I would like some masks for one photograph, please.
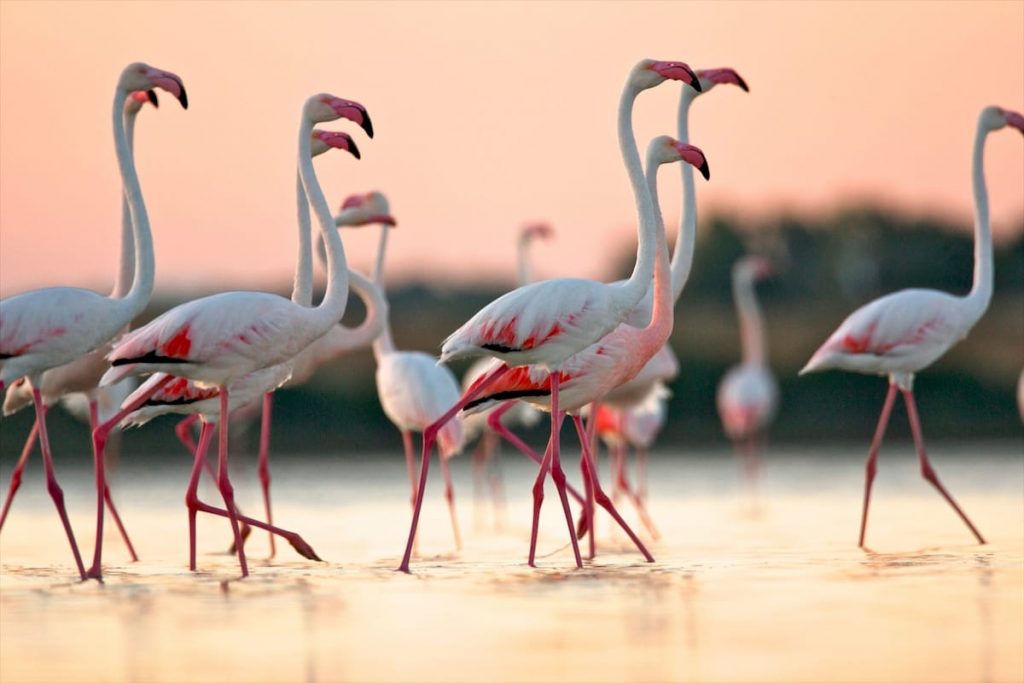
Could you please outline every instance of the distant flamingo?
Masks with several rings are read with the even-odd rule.
[[[14,380],[27,376],[31,385],[48,488],[68,537],[79,573],[83,580],[87,577],[65,509],[62,492],[56,481],[45,420],[45,407],[41,392],[42,374],[46,371],[69,363],[108,342],[145,308],[152,292],[154,273],[154,257],[149,222],[125,128],[124,115],[126,102],[134,91],[162,88],[177,98],[187,108],[187,98],[181,80],[173,74],[136,62],[123,69],[115,91],[112,116],[116,151],[123,189],[131,212],[135,253],[135,271],[130,290],[122,297],[105,297],[89,290],[66,287],[56,287],[32,291],[0,301],[0,391]],[[103,482],[103,461],[98,457],[95,462],[98,484]],[[105,483],[98,488],[98,508],[102,516],[105,487]]]
[[[741,459],[750,484],[755,485],[766,431],[776,413],[778,404],[778,386],[768,363],[763,320],[754,289],[754,283],[771,275],[773,269],[763,257],[746,256],[735,263],[732,272],[733,293],[740,325],[742,362],[730,368],[719,384],[716,398],[718,410],[726,435],[733,441],[737,454]]]
[[[363,105],[322,93],[308,99],[304,106],[298,140],[300,175],[328,249],[328,291],[318,307],[309,308],[274,294],[259,292],[228,292],[190,301],[169,311],[118,341],[108,358],[114,367],[103,378],[108,383],[125,377],[162,371],[219,388],[220,423],[226,425],[229,411],[229,386],[246,375],[286,362],[340,321],[348,300],[348,276],[343,246],[313,167],[311,151],[313,124],[347,117],[372,135],[371,122]],[[219,484],[235,538],[243,578],[248,572],[227,467],[228,428],[219,429]],[[94,432],[94,448],[101,454],[111,420]],[[125,406],[121,413],[128,414],[149,397],[140,394],[132,405]],[[93,573],[100,574],[100,545],[98,541]],[[153,394],[162,387],[159,381],[147,389]],[[169,374],[161,382],[168,383],[173,377]],[[102,528],[98,529],[97,538],[102,539]]]
[[[98,381],[108,366],[104,357],[109,350],[109,344],[104,344],[96,349],[64,365],[53,368],[44,372],[39,386],[44,405],[48,408],[64,396],[72,393],[83,392],[88,400],[86,419],[90,421],[90,431],[97,426],[96,419],[99,404],[110,392],[97,390]],[[119,267],[111,297],[117,299],[126,295],[134,278],[135,266],[135,252],[131,212],[123,190],[121,196],[122,213]],[[158,107],[157,93],[150,91],[134,91],[125,101],[123,120],[130,155],[134,150],[134,128],[137,115],[147,101]],[[33,423],[21,455],[12,473],[10,486],[0,514],[0,530],[21,483],[23,471],[38,435],[38,423]],[[3,403],[3,415],[8,416],[33,403],[32,387],[24,377],[15,381],[8,387]],[[121,521],[108,488],[105,494],[105,501],[128,549],[132,561],[137,561],[137,556]]]
[[[373,353],[377,363],[376,380],[378,395],[383,411],[401,433],[412,492],[412,506],[417,504],[412,432],[421,431],[443,414],[449,406],[458,401],[460,392],[457,380],[448,368],[437,363],[437,358],[423,352],[397,350],[392,339],[390,325],[385,311],[384,328],[373,342]],[[449,469],[448,460],[460,452],[465,441],[461,418],[447,423],[438,433],[441,453],[441,465],[445,482],[445,498],[448,505],[456,548],[461,550],[461,539],[454,501],[454,492]],[[344,207],[363,207],[365,211],[376,216],[375,221],[394,225],[387,199],[379,191],[362,195],[355,195],[346,200]],[[382,231],[374,276],[375,285],[384,291],[384,267],[386,256],[387,231]]]
[[[463,422],[467,443],[479,437],[479,442],[473,454],[474,484],[477,489],[487,476],[488,466],[495,454],[499,438],[498,433],[487,425],[489,416],[496,410],[504,411],[498,417],[506,427],[533,427],[540,419],[540,413],[525,403],[516,401],[494,409],[466,416]],[[548,223],[531,223],[521,229],[516,243],[518,284],[524,286],[532,282],[532,269],[529,256],[529,246],[536,239],[547,240],[554,233]],[[500,361],[490,357],[482,357],[472,364],[462,377],[462,389],[466,390],[482,375],[496,368]],[[502,488],[500,472],[490,474],[492,495],[497,503],[502,496]]]
[[[623,285],[609,285],[591,280],[575,279],[546,280],[513,290],[486,306],[444,342],[441,357],[442,362],[473,355],[492,355],[508,365],[494,371],[468,392],[436,422],[424,430],[420,490],[424,488],[431,449],[440,428],[491,383],[515,366],[537,364],[547,369],[552,380],[552,437],[558,433],[561,424],[558,403],[559,367],[568,357],[594,343],[615,328],[646,292],[654,270],[657,226],[632,128],[632,107],[638,94],[669,79],[680,80],[698,89],[700,85],[691,69],[681,62],[662,62],[646,59],[638,63],[631,71],[620,100],[618,132],[619,143],[638,209],[638,252],[633,274]],[[572,528],[564,475],[560,463],[558,439],[552,438],[552,471],[568,524]],[[414,515],[400,570],[407,573],[418,519],[418,508]]]
[[[888,375],[890,384],[867,459],[865,489],[859,544],[863,548],[872,483],[876,474],[877,457],[897,391],[903,394],[923,477],[933,485],[958,514],[981,544],[986,541],[940,482],[927,456],[913,392],[913,375],[937,360],[951,347],[966,336],[988,307],[993,287],[993,260],[987,191],[984,175],[984,148],[988,134],[1008,125],[1024,133],[1024,115],[997,107],[987,107],[980,113],[973,147],[972,178],[975,207],[975,227],[974,276],[972,290],[964,297],[927,289],[907,289],[874,300],[853,312],[813,355],[800,374],[834,368],[869,374]]]
[[[700,168],[705,178],[710,176],[704,153],[694,146],[680,143],[667,136],[660,136],[651,141],[647,155],[647,185],[656,233],[655,237],[656,265],[653,278],[655,306],[650,322],[642,329],[623,323],[597,343],[570,357],[555,372],[547,373],[540,367],[507,368],[483,391],[479,391],[466,405],[467,411],[497,401],[520,399],[552,412],[553,421],[571,412],[583,450],[581,466],[589,495],[615,519],[648,561],[653,561],[651,554],[623,520],[601,489],[587,434],[578,411],[637,373],[665,342],[672,331],[673,317],[668,256],[659,206],[656,181],[658,168],[663,164],[683,161]],[[558,433],[556,429],[551,439],[534,488],[534,511],[529,564],[534,565],[540,508],[543,500],[543,486],[549,466],[555,472]],[[568,518],[577,568],[582,565],[571,522]],[[587,504],[587,528],[593,529],[593,507]],[[486,377],[466,394],[472,396]],[[554,392],[558,384],[562,385],[560,397]]]

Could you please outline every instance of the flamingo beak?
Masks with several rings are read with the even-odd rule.
[[[148,99],[148,101],[152,104],[154,108],[158,108],[159,104],[158,98],[156,92],[151,89],[146,91],[146,95]]]
[[[666,79],[677,80],[684,82],[694,88],[698,93],[703,92],[703,88],[697,75],[689,66],[681,62],[655,62],[650,68]]]
[[[188,100],[185,88],[180,78],[173,74],[166,72],[157,71],[151,75],[150,79],[154,85],[163,89],[171,94],[178,99],[184,109],[188,109]]]
[[[1008,125],[1016,129],[1024,135],[1024,116],[1020,113],[1007,111],[1005,114],[1007,125]]]
[[[397,227],[397,222],[390,214],[378,214],[370,217],[368,221],[370,223],[374,223],[386,225],[390,227]]]

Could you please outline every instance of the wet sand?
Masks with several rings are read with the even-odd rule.
[[[527,568],[531,468],[508,453],[504,460],[509,503],[503,528],[495,531],[491,506],[474,504],[467,461],[455,463],[456,484],[465,548],[456,554],[437,478],[431,478],[413,576],[394,572],[409,526],[408,486],[399,450],[353,463],[332,458],[279,461],[274,470],[275,520],[304,535],[326,562],[305,562],[284,543],[268,563],[266,535],[256,531],[248,544],[252,577],[237,582],[237,562],[222,553],[231,538],[226,520],[201,518],[198,574],[187,572],[187,519],[181,499],[189,465],[184,459],[149,468],[126,457],[118,474],[115,493],[142,560],[131,564],[114,530],[106,538],[107,583],[74,581],[70,552],[43,486],[39,463],[34,462],[0,540],[0,681],[41,681],[1024,681],[1024,458],[1017,443],[989,446],[938,444],[932,458],[941,477],[991,543],[981,547],[919,474],[909,444],[894,444],[883,451],[868,535],[871,552],[855,548],[863,473],[863,449],[774,449],[755,505],[741,487],[729,453],[661,454],[652,462],[651,507],[663,538],[650,544],[658,562],[646,564],[604,515],[598,518],[599,559],[575,571],[557,498],[549,486],[542,520],[539,569]],[[58,468],[87,565],[93,547],[89,472],[58,459]],[[239,464],[235,487],[247,513],[260,511],[258,487],[248,462]],[[0,464],[4,493],[13,462]],[[570,479],[578,479],[575,458],[568,457]],[[621,502],[628,521],[637,520],[627,501]],[[207,487],[203,499],[217,503],[216,493]]]

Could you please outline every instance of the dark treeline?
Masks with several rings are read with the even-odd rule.
[[[798,369],[850,311],[876,296],[905,287],[930,287],[962,295],[970,289],[973,270],[973,239],[965,227],[873,208],[850,208],[819,219],[778,216],[752,223],[717,214],[701,225],[693,272],[676,310],[676,323],[671,342],[681,360],[681,372],[671,387],[670,419],[660,444],[725,443],[715,411],[714,392],[720,377],[739,357],[738,329],[731,301],[730,272],[733,261],[750,250],[766,254],[778,264],[778,276],[758,287],[768,326],[769,355],[780,384],[781,404],[772,437],[781,441],[850,439],[867,443],[885,392],[884,379],[837,372],[797,378]],[[969,337],[918,378],[916,385],[926,434],[935,438],[1024,438],[1013,392],[1024,362],[1024,225],[1018,226],[1009,242],[997,243],[995,254],[995,293],[990,309]],[[375,395],[373,356],[366,351],[345,357],[323,368],[312,382],[299,389],[279,392],[276,398],[274,445],[280,451],[358,451],[401,448],[399,436],[381,412]],[[438,288],[415,284],[390,290],[393,333],[399,348],[436,352],[442,339],[503,290],[497,285]],[[127,435],[130,451],[161,453],[178,448],[172,437],[173,417],[160,419]],[[56,452],[86,451],[85,428],[55,409],[50,424]],[[15,456],[32,422],[31,410],[0,421],[0,451],[5,459]],[[633,264],[633,246],[623,245],[611,277],[626,276]],[[889,432],[896,438],[910,438],[899,403]],[[346,324],[357,324],[364,310],[355,297],[346,315]],[[178,302],[156,298],[147,313],[146,320]],[[253,448],[256,428],[234,440],[240,451]],[[461,374],[466,363],[453,368]]]

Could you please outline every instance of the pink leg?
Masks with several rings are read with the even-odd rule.
[[[199,443],[194,451],[194,463],[186,492],[185,500],[188,511],[189,537],[189,567],[191,571],[196,571],[196,544],[197,538],[196,519],[199,508],[198,491],[198,486],[203,467],[206,462],[206,454],[213,435],[215,423],[203,422],[201,428]]]
[[[612,477],[612,489],[611,498],[613,503],[617,505],[623,492],[624,472],[624,452],[625,446],[620,443],[613,446],[609,447],[609,452],[611,461]]]
[[[564,414],[560,411],[558,400],[560,377],[560,372],[556,370],[550,373],[552,430],[551,445],[551,464],[552,478],[555,483],[566,519],[577,568],[582,568],[582,559],[579,551],[573,519],[569,506],[566,485],[566,477],[560,462],[560,430]]]
[[[194,458],[197,446],[191,435],[192,427],[201,417],[197,414],[193,414],[187,416],[178,422],[175,427],[176,436],[188,451]]]
[[[423,441],[421,461],[421,471],[409,536],[403,558],[398,570],[406,573],[410,573],[409,563],[411,556],[426,484],[430,453],[436,440],[439,430],[467,404],[475,398],[491,384],[510,370],[507,366],[502,365],[480,380],[476,387],[466,392],[458,402],[436,421],[427,427],[423,432]]]
[[[31,378],[34,405],[36,413],[36,422],[39,428],[39,437],[48,491],[55,505],[69,541],[78,570],[83,581],[87,578],[84,567],[65,508],[63,493],[56,480],[49,441],[45,422],[46,408],[42,401],[40,391],[36,388],[38,384],[38,378]],[[102,497],[100,503],[102,512]]]
[[[132,562],[138,562],[138,557],[117,510],[111,495],[109,485],[105,484],[104,488],[103,499],[105,506],[109,511],[122,538],[127,548]],[[96,399],[90,399],[89,404],[89,409],[90,431],[94,431],[98,426],[98,408]],[[108,457],[105,451],[104,456],[104,461]]]
[[[456,549],[461,550],[462,546],[454,500],[454,492],[449,467],[448,458],[441,454],[440,461],[445,486],[444,495],[449,509]]]
[[[219,388],[220,406],[220,428],[218,434],[218,483],[231,524],[243,579],[249,574],[234,501],[233,488],[229,479],[228,466],[228,447],[229,421],[229,395],[227,386],[222,384]]]
[[[864,547],[864,543],[872,485],[876,475],[878,454],[889,421],[897,390],[896,384],[890,383],[870,449],[866,464],[865,487],[858,547]]]
[[[39,424],[37,419],[33,424],[25,443],[23,450],[15,467],[12,473],[9,489],[0,514],[0,529],[2,529],[15,495],[22,482],[23,471],[39,433]]]
[[[623,492],[630,501],[636,510],[642,523],[647,531],[654,540],[658,540],[660,535],[654,522],[647,510],[643,502],[633,488],[628,478],[628,473],[626,465],[628,450],[628,446],[623,445],[622,448],[622,457],[620,463],[620,467],[619,476]]]
[[[596,469],[592,469],[589,474],[594,486],[596,502],[606,510],[629,537],[643,555],[646,561],[653,562],[654,558],[636,535],[621,517],[608,497],[601,488]],[[574,417],[577,433],[584,451],[583,457],[588,466],[592,461],[589,451],[588,440],[582,422],[578,417]]]
[[[410,502],[414,510],[416,506],[417,494],[417,486],[415,468],[413,438],[411,432],[404,430],[401,433],[404,447],[407,469],[411,490]]]
[[[925,450],[923,435],[916,406],[913,395],[912,390],[902,390],[914,438],[923,477],[933,485],[953,508],[974,535],[981,545],[987,542],[940,482],[930,462]]]
[[[539,520],[541,508],[544,496],[544,485],[551,460],[551,440],[549,436],[548,445],[540,464],[540,467],[537,478],[533,487],[533,511],[531,531],[531,537],[528,558],[528,565],[532,567],[536,567],[535,561],[539,524]]]
[[[596,540],[594,532],[593,534],[595,513],[594,502],[594,492],[593,483],[590,477],[590,467],[588,467],[583,458],[588,456],[581,456],[580,465],[582,478],[584,483],[586,498],[584,509],[583,517],[586,528],[591,531],[588,538],[588,549],[587,560],[593,560],[596,556]],[[581,536],[578,528],[577,533],[579,539]],[[577,418],[573,417],[574,423]]]
[[[269,392],[264,394],[263,398],[258,466],[258,474],[261,484],[264,501],[267,522],[272,525],[273,521],[271,508],[270,489],[271,478],[269,468],[269,446],[273,397],[273,393]],[[275,539],[273,534],[269,534],[270,548],[270,558],[274,557],[276,553]]]
[[[87,573],[87,577],[102,580],[102,551],[104,495],[106,490],[105,471],[105,451],[106,443],[110,433],[126,416],[140,407],[154,394],[175,377],[169,375],[157,383],[148,391],[136,399],[94,430],[92,435],[97,488],[98,508],[96,538],[93,565]]]

